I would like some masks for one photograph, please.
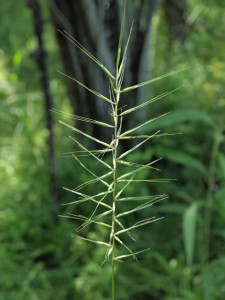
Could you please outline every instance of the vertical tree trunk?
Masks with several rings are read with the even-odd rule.
[[[178,41],[182,43],[184,42],[187,36],[187,27],[186,23],[188,7],[187,6],[187,0],[163,0],[162,5],[164,12],[165,17],[166,25],[169,35],[169,48],[171,49],[173,42],[177,40]]]
[[[43,31],[43,22],[42,18],[40,5],[37,0],[29,0],[28,3],[33,15],[34,30],[37,40],[38,44],[38,48],[34,51],[33,55],[36,62],[38,66],[40,75],[40,79],[45,99],[46,126],[48,131],[48,135],[47,139],[49,160],[49,168],[50,188],[51,192],[50,193],[54,202],[58,207],[58,188],[56,170],[55,154],[54,141],[54,133],[53,122],[50,110],[52,109],[52,101],[49,88],[49,82],[47,73],[46,60],[46,53],[44,49],[43,41],[42,37]]]
[[[118,0],[78,0],[74,1],[66,0],[62,1],[58,0],[49,0],[49,5],[52,13],[52,17],[65,71],[65,73],[77,79],[98,92],[108,95],[108,83],[103,74],[94,63],[87,60],[74,45],[63,36],[57,29],[65,30],[73,36],[105,65],[110,71],[114,71],[115,61],[121,20],[123,15],[124,1]],[[127,58],[127,64],[125,72],[125,81],[126,85],[133,85],[149,78],[149,52],[151,21],[158,4],[158,0],[144,0],[140,1],[127,1],[126,24],[126,38],[129,32],[132,21],[134,20],[133,32]],[[103,103],[98,101],[89,93],[72,81],[66,80],[69,96],[74,112],[78,115],[85,116],[91,118],[105,120],[107,117],[109,107]],[[137,91],[129,94],[126,103],[129,107],[137,104],[149,97],[145,87]],[[90,130],[94,131],[95,137],[106,136],[106,131],[96,130],[93,126]],[[145,118],[143,110],[137,118],[141,119]],[[83,123],[79,128],[87,130],[87,125]],[[124,119],[124,128],[129,127],[128,121]]]

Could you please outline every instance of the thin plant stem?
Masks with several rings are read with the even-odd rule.
[[[117,173],[117,152],[119,143],[118,132],[118,105],[120,98],[120,92],[118,83],[118,79],[116,76],[115,85],[115,102],[113,106],[114,129],[114,149],[112,153],[113,161],[113,195],[112,216],[112,254],[111,258],[112,268],[112,300],[116,299],[115,298],[115,228],[116,208],[116,193]]]

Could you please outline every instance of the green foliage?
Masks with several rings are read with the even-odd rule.
[[[54,283],[66,287],[68,292],[59,291],[59,298],[63,299],[73,288],[70,282],[74,273],[69,260],[62,259],[65,254],[71,256],[73,244],[70,243],[69,237],[62,240],[65,230],[70,230],[70,224],[57,220],[56,215],[48,190],[49,181],[48,176],[48,168],[46,168],[46,155],[45,144],[46,132],[43,128],[44,124],[43,116],[39,113],[42,108],[39,92],[26,92],[20,86],[16,88],[7,80],[7,89],[2,91],[1,112],[1,118],[4,122],[1,128],[1,148],[0,171],[1,188],[0,193],[0,216],[1,220],[0,241],[1,245],[0,250],[0,272],[1,276],[0,289],[1,299],[50,299],[54,291]]]

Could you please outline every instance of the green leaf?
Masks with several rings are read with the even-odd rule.
[[[212,127],[214,126],[214,122],[212,118],[208,115],[205,112],[194,109],[181,109],[171,113],[171,114],[162,119],[158,120],[157,120],[153,123],[149,124],[143,131],[147,132],[152,131],[163,128],[173,127],[178,124],[181,124],[185,122],[190,121],[202,122]]]
[[[161,148],[160,146],[155,148],[155,153],[158,155],[162,156],[167,159],[185,166],[193,169],[200,172],[200,173],[204,175],[206,172],[205,166],[196,158],[187,153],[185,153],[179,150],[174,149],[170,149],[165,147]]]
[[[221,171],[220,171],[223,178],[225,181],[225,155],[221,153],[219,153],[218,156],[220,168]]]
[[[213,282],[212,273],[208,269],[204,268],[202,278],[203,292],[204,298],[202,299],[207,300],[215,300],[212,297],[212,291],[211,293]]]
[[[195,239],[196,233],[197,213],[198,206],[197,203],[193,203],[190,207],[187,208],[183,215],[183,235],[187,264],[191,266],[193,262],[194,253]]]

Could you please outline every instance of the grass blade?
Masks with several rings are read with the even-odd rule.
[[[108,187],[109,187],[109,184],[103,180],[101,179],[103,178],[99,177],[83,164],[80,160],[81,159],[79,159],[74,155],[73,154],[74,159],[76,159],[79,164],[88,172],[93,176],[99,181]]]
[[[85,216],[81,216],[72,214],[67,214],[69,215],[60,215],[60,217],[74,219],[84,221],[87,219]],[[110,225],[106,223],[94,221],[92,222],[95,223],[95,224],[109,228],[111,228],[111,225]]]
[[[128,176],[133,175],[148,167],[149,166],[150,166],[155,163],[155,162],[160,160],[161,159],[157,159],[156,161],[151,162],[146,165],[142,165],[136,169],[128,173],[126,173],[122,175],[119,177],[118,176],[118,181],[120,181],[122,179],[126,178]]]
[[[84,146],[75,139],[74,138],[70,136],[70,137],[79,147],[85,151],[91,156],[95,158],[95,159],[106,167],[110,169],[111,170],[112,170],[114,169],[103,160],[101,159],[97,156],[91,152]]]
[[[73,189],[74,191],[78,191],[89,185],[94,183],[98,181],[98,179],[93,179],[85,182]],[[109,172],[99,177],[99,178],[104,179],[102,178],[106,178],[112,174],[112,170],[111,172]]]
[[[159,119],[160,118],[161,118],[169,114],[170,113],[165,113],[157,117],[152,119],[145,122],[140,125],[139,125],[136,127],[129,130],[125,132],[120,135],[120,138],[125,136],[141,128],[146,125]]]
[[[112,212],[111,208],[110,210],[104,212],[98,215],[93,218],[92,217],[88,218],[86,222],[84,222],[81,226],[76,229],[76,232],[78,232],[82,230],[87,226],[106,216]]]
[[[135,260],[136,259],[137,259],[135,255],[132,251],[128,246],[125,246],[127,245],[123,243],[121,239],[116,236],[115,235],[115,239],[128,250]]]
[[[124,69],[125,65],[127,51],[130,40],[131,35],[133,27],[133,23],[135,22],[132,22],[130,30],[128,37],[127,42],[125,46],[122,60],[120,66],[118,74],[117,73],[117,78],[119,78],[121,74],[123,69]]]
[[[94,203],[98,203],[103,206],[109,209],[111,209],[111,206],[108,205],[95,199],[95,197],[103,196],[107,194],[112,193],[108,191],[99,193],[99,194],[92,196],[86,195],[82,193],[77,192],[64,187],[63,189],[73,193],[77,195],[78,196],[82,197],[83,199],[78,200],[71,202],[63,204],[64,205],[69,205],[82,203],[88,201],[93,201]]]
[[[144,196],[130,197],[126,197],[117,199],[117,201],[121,202],[130,201],[140,201],[152,199],[155,199],[155,197],[163,196],[167,196],[163,194],[163,195],[148,196]]]
[[[130,227],[122,229],[122,230],[116,232],[115,235],[118,236],[119,234],[126,233],[128,231],[132,230],[141,226],[143,226],[151,223],[162,219],[164,217],[159,218],[153,217],[150,218],[142,221],[143,222],[139,221],[138,223],[140,224],[137,224],[137,223]]]
[[[93,137],[78,129],[62,121],[59,121],[59,123],[60,123],[76,132],[96,142],[106,147],[110,148],[112,147],[108,144]]]
[[[55,109],[51,109],[52,112],[62,115],[67,116],[71,118],[76,120],[85,122],[94,124],[106,127],[114,128],[114,126],[107,123],[106,123],[96,120],[84,117],[72,114],[62,112],[62,111]]]
[[[157,131],[156,133],[151,136],[150,136],[143,141],[139,143],[132,148],[128,150],[119,156],[118,159],[120,159],[124,157],[132,152],[138,148],[143,144],[149,140],[149,139],[153,137],[161,131]]]
[[[120,260],[124,258],[131,257],[129,256],[136,255],[142,253],[146,251],[149,251],[150,249],[151,248],[146,248],[146,249],[132,253],[132,254],[123,255],[117,256],[113,259],[118,260]]]
[[[152,83],[160,80],[169,76],[171,76],[185,70],[189,68],[190,67],[176,71],[173,71],[158,77],[141,83],[137,84],[136,85],[125,88],[122,91],[121,89],[121,93],[133,90]]]
[[[127,181],[127,182],[121,190],[116,194],[115,198],[117,201],[118,198],[128,186],[132,181],[135,176],[136,175],[132,175],[130,179],[130,180]]]
[[[126,229],[120,221],[116,218],[115,217],[115,221],[124,231]],[[136,241],[132,236],[129,231],[128,229],[126,232],[133,241]]]
[[[165,97],[180,89],[181,87],[175,89],[170,92],[166,92],[151,99],[146,101],[143,103],[137,106],[127,110],[121,113],[120,116],[122,116],[128,114],[144,107],[147,105],[148,105]]]
[[[103,95],[91,89],[79,81],[72,77],[60,71],[57,72],[64,76],[76,82],[76,83],[80,85],[87,90],[99,98],[105,101],[111,103],[109,104],[113,104],[113,102],[109,99]]]
[[[116,68],[117,72],[118,72],[120,61],[121,54],[122,48],[123,36],[124,32],[125,18],[126,14],[125,13],[125,6],[124,4],[124,8],[122,20],[120,31],[119,40],[117,53],[116,64]]]
[[[125,111],[120,114],[120,116],[123,116],[130,113],[134,112],[139,109],[145,107],[145,106],[150,104],[168,95],[169,94],[171,93],[166,92],[162,94],[149,100],[148,100],[145,102],[139,105]]]
[[[148,135],[139,135],[137,136],[120,136],[120,139],[133,139],[146,138],[150,136]],[[163,134],[158,134],[153,137],[153,138],[157,138],[167,136],[181,135],[183,133],[161,133]]]
[[[146,208],[153,205],[154,204],[160,201],[164,200],[168,198],[168,196],[159,196],[158,199],[151,200],[143,204],[138,206],[133,209],[120,213],[117,216],[116,214],[116,218],[122,217],[124,216],[135,212]]]
[[[120,160],[117,161],[118,163],[129,166],[130,167],[140,167],[152,169],[159,171],[161,170],[159,169],[151,166],[155,163],[161,160],[163,158],[160,158],[150,163],[145,165],[131,162]]]
[[[81,44],[71,35],[67,32],[66,31],[62,31],[58,30],[61,34],[69,40],[81,51],[92,60],[107,74],[110,78],[115,79],[114,77],[108,69],[92,54]]]
[[[86,238],[83,237],[78,235],[73,235],[76,237],[85,241],[88,241],[96,244],[103,245],[109,247],[110,247],[112,246],[107,243],[100,241],[98,241]]]
[[[133,182],[145,182],[160,183],[165,183],[169,182],[173,180],[177,180],[175,179],[146,179],[148,180],[142,179],[144,180],[130,180]],[[129,180],[120,179],[120,180],[117,181],[119,182],[128,182]]]
[[[69,152],[63,153],[64,157],[72,157],[73,153],[74,154],[77,156],[90,156],[87,151],[83,150],[85,151],[78,150],[78,151]],[[112,152],[112,149],[104,149],[102,150],[89,150],[89,153],[91,152],[93,154],[104,154],[106,152]]]

